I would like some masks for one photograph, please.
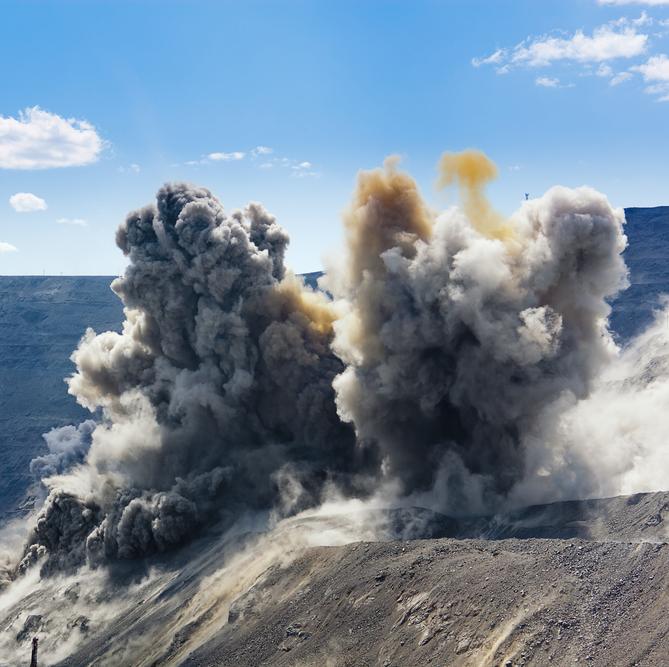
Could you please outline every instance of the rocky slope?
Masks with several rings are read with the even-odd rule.
[[[29,655],[31,634],[42,636],[42,663],[65,666],[101,665],[232,667],[268,665],[344,667],[422,665],[664,665],[669,647],[669,620],[666,609],[669,580],[669,548],[665,523],[669,518],[669,494],[657,493],[586,502],[560,503],[523,510],[507,516],[460,522],[419,509],[303,515],[284,522],[268,535],[239,535],[234,539],[206,535],[171,558],[153,562],[142,571],[116,570],[102,586],[99,571],[48,580],[0,613],[0,654]],[[425,531],[432,539],[410,539]]]
[[[234,665],[347,665],[359,667],[370,665],[536,665],[580,663],[598,665],[664,665],[669,647],[669,620],[666,615],[669,551],[667,544],[570,541],[543,539],[490,541],[445,539],[388,544],[376,543],[313,549],[283,571],[275,571],[253,592],[251,605],[243,598],[236,603],[244,610],[210,642],[180,663],[193,666]]]

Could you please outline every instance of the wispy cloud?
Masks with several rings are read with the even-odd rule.
[[[601,78],[605,78],[609,80],[609,85],[615,87],[632,78],[633,74],[628,71],[616,72],[613,68],[606,64],[601,64],[594,73],[597,76]],[[589,71],[584,74],[589,74]]]
[[[293,171],[293,175],[299,178],[316,177],[316,178],[320,176],[320,173],[314,170],[312,163],[307,161],[304,161],[297,164],[290,165]]]
[[[97,161],[105,145],[94,126],[85,120],[67,119],[35,106],[20,112],[18,118],[0,116],[0,168],[29,170],[87,165]]]
[[[118,167],[118,171],[121,173],[134,173],[136,174],[141,172],[141,166],[136,163],[132,163],[127,166],[122,166],[124,165]]]
[[[270,146],[258,145],[248,151],[214,152],[204,155],[200,160],[192,160],[184,163],[188,166],[197,166],[211,164],[219,162],[240,162],[248,159],[258,168],[264,170],[279,168],[290,170],[291,174],[296,177],[317,177],[322,175],[314,169],[314,165],[310,161],[298,160],[284,156],[276,155],[274,150]]]
[[[260,145],[252,149],[251,152],[252,156],[255,157],[262,155],[265,156],[273,153],[273,149],[269,147]]]
[[[3,253],[15,252],[19,251],[17,247],[9,243],[5,242],[0,242],[0,254]]]
[[[603,26],[594,30],[591,37],[580,31],[569,37],[545,37],[516,47],[511,58],[511,63],[515,65],[527,65],[535,67],[549,65],[557,61],[574,61],[582,63],[593,62],[600,62],[620,58],[630,58],[642,54],[646,50],[648,35],[637,33],[634,28],[625,28],[620,31],[607,26]]]
[[[244,159],[246,153],[242,151],[235,151],[233,152],[213,152],[207,155],[205,159],[216,162],[221,161],[229,162],[227,161],[236,161]]]
[[[627,71],[623,71],[612,76],[609,82],[610,86],[616,86],[632,78],[632,73]]]
[[[58,224],[77,226],[84,227],[88,225],[87,221],[85,219],[77,218],[60,218],[56,220]]]
[[[309,177],[316,178],[321,176],[320,172],[316,171],[313,164],[309,161],[300,161],[285,157],[281,158],[276,158],[273,164],[274,164],[281,168],[289,169],[293,177],[302,178],[307,178]],[[265,163],[269,166],[263,168],[269,168],[272,163]]]
[[[569,62],[581,64],[603,63],[618,59],[628,59],[646,53],[649,38],[647,34],[638,31],[638,24],[627,18],[596,27],[589,35],[580,30],[570,34],[563,33],[529,38],[509,49],[499,49],[488,56],[473,59],[472,63],[476,68],[485,65],[494,65],[498,73],[504,74],[516,67],[546,67],[559,62]]]
[[[189,166],[205,165],[220,162],[231,162],[240,161],[245,158],[247,153],[244,151],[233,151],[227,152],[219,151],[215,151],[202,156],[200,159],[187,161],[185,164]]]
[[[571,88],[574,84],[564,84],[553,73],[558,65],[561,73],[568,65],[575,66],[579,76],[595,76],[607,80],[610,86],[615,87],[633,78],[635,73],[641,74],[648,85],[644,92],[658,96],[660,101],[669,101],[669,58],[663,54],[652,55],[651,40],[666,36],[669,20],[660,20],[644,11],[637,17],[622,17],[594,28],[589,34],[581,30],[572,33],[558,33],[529,38],[513,47],[498,49],[488,56],[472,59],[474,67],[493,66],[498,74],[506,74],[515,69],[531,69],[542,68],[549,71],[534,79],[535,85],[547,88]],[[669,5],[669,0],[653,0],[645,2],[619,1],[614,0],[607,2],[600,0],[600,4],[622,4]],[[626,65],[622,68],[615,66],[622,61]],[[653,25],[654,31],[643,29]]]
[[[45,200],[31,193],[23,192],[13,194],[9,199],[9,203],[16,212],[22,213],[40,211],[47,209],[47,204]]]
[[[534,81],[535,84],[543,88],[563,88],[562,83],[561,85],[560,80],[554,77],[546,76],[538,76]]]
[[[479,67],[483,65],[497,65],[502,63],[506,59],[507,55],[507,51],[504,49],[498,49],[490,55],[485,57],[476,57],[472,59],[472,63],[475,67]]]
[[[643,90],[648,94],[657,96],[658,101],[665,102],[669,102],[669,58],[665,53],[650,57],[645,63],[630,69],[641,74],[645,82],[650,84]]]

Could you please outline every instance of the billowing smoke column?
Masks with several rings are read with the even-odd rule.
[[[361,445],[380,449],[385,478],[398,481],[403,495],[431,489],[443,499],[449,511],[464,513],[488,508],[524,477],[525,441],[546,407],[566,393],[582,399],[615,349],[606,328],[609,307],[605,300],[625,285],[626,269],[620,254],[625,246],[622,211],[613,210],[604,196],[588,188],[553,188],[538,200],[526,202],[508,222],[491,210],[480,189],[495,173],[494,165],[479,151],[443,156],[441,184],[458,181],[464,195],[464,213],[454,209],[434,218],[420,197],[415,182],[389,161],[384,169],[361,174],[356,194],[345,219],[348,253],[344,264],[330,270],[329,288],[348,305],[348,313],[335,324],[334,349],[348,367],[334,380],[340,417],[354,425]]]
[[[413,180],[390,160],[383,169],[361,174],[352,204],[345,217],[347,251],[341,264],[330,269],[326,285],[334,300],[305,288],[283,265],[288,236],[258,203],[228,215],[207,190],[177,184],[160,189],[156,204],[131,214],[118,232],[117,242],[131,263],[112,288],[126,304],[123,334],[87,332],[73,357],[77,370],[68,385],[81,404],[103,415],[98,425],[68,432],[66,440],[35,466],[50,491],[26,550],[22,568],[46,554],[46,569],[136,557],[177,546],[204,524],[231,521],[243,510],[274,509],[285,515],[320,502],[325,489],[336,488],[342,495],[361,496],[392,488],[396,501],[428,492],[440,509],[461,514],[489,510],[520,488],[534,488],[524,479],[531,459],[533,475],[548,457],[534,452],[551,441],[538,437],[564,401],[572,405],[587,396],[597,375],[617,351],[607,331],[608,298],[625,284],[623,212],[612,209],[605,197],[588,188],[553,188],[540,199],[526,202],[509,221],[492,211],[481,190],[495,174],[494,165],[478,151],[442,157],[440,184],[458,183],[465,207],[436,214],[424,203]]]
[[[117,233],[117,244],[131,260],[124,276],[111,285],[126,306],[123,333],[88,331],[72,357],[78,370],[69,381],[70,392],[89,410],[102,410],[103,419],[94,430],[85,465],[44,481],[51,491],[33,534],[24,565],[46,551],[51,566],[67,566],[113,558],[130,558],[166,549],[187,539],[203,523],[234,516],[239,510],[283,505],[286,512],[317,502],[322,485],[345,473],[350,484],[357,463],[352,429],[337,418],[331,381],[344,367],[329,349],[334,311],[324,296],[309,290],[283,267],[288,236],[258,203],[228,215],[209,191],[177,183],[159,190],[156,204],[130,214]],[[48,456],[34,466],[62,471]]]

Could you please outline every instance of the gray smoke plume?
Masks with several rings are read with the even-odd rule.
[[[30,468],[32,474],[39,480],[64,473],[78,463],[82,463],[90,447],[92,434],[97,423],[93,420],[87,420],[77,426],[69,425],[53,429],[42,435],[48,450],[48,454],[37,457],[31,461]]]
[[[157,204],[130,214],[117,233],[117,244],[131,260],[125,274],[111,285],[124,303],[126,320],[121,334],[87,332],[72,357],[78,370],[69,380],[69,390],[81,405],[104,415],[93,431],[82,426],[92,441],[84,464],[44,480],[51,490],[31,537],[24,566],[45,552],[48,556],[47,567],[66,567],[113,558],[131,558],[166,549],[186,540],[204,523],[232,517],[241,510],[271,507],[280,504],[287,477],[292,481],[289,512],[317,502],[323,484],[344,474],[351,484],[357,464],[353,431],[336,416],[332,380],[344,367],[330,350],[334,311],[324,296],[310,290],[284,268],[284,255],[289,237],[258,203],[228,215],[209,191],[177,183],[159,190]],[[54,452],[33,464],[43,474],[46,466],[62,471]]]
[[[332,487],[343,497],[364,497],[392,487],[395,502],[429,492],[432,506],[458,514],[485,511],[529,488],[526,473],[537,474],[551,439],[537,436],[555,430],[557,406],[577,403],[588,397],[597,377],[617,353],[607,329],[608,298],[625,285],[623,214],[594,190],[557,188],[524,205],[509,221],[496,214],[481,192],[496,170],[483,154],[471,151],[442,158],[441,184],[459,183],[465,208],[436,214],[424,203],[413,180],[389,161],[384,169],[361,174],[354,200],[346,215],[347,251],[343,262],[330,270],[326,285],[334,300],[306,288],[283,265],[288,236],[258,203],[228,215],[209,191],[177,183],[159,190],[157,204],[130,214],[118,232],[117,243],[130,260],[127,271],[111,285],[126,306],[123,333],[88,331],[72,357],[77,369],[68,386],[81,405],[103,415],[93,430],[82,431],[80,454],[68,460],[47,457],[36,463],[50,492],[32,533],[21,568],[41,560],[46,571],[165,551],[186,541],[206,524],[229,524],[243,511],[272,509],[284,516],[318,504]]]
[[[361,174],[354,200],[345,217],[348,252],[344,264],[330,268],[327,287],[348,306],[348,313],[335,323],[334,349],[348,367],[334,380],[340,417],[354,425],[361,444],[380,450],[386,479],[398,481],[401,495],[434,489],[453,513],[489,510],[524,477],[527,437],[548,406],[565,394],[585,398],[599,372],[616,350],[607,329],[608,298],[625,285],[623,212],[612,209],[604,196],[588,188],[553,188],[537,200],[526,202],[508,222],[494,213],[482,195],[482,186],[496,171],[484,154],[472,152],[444,156],[442,182],[458,181],[464,192],[464,211],[452,210],[435,217],[423,202],[414,181],[389,161],[384,169]],[[473,507],[467,478],[478,479],[478,507]]]

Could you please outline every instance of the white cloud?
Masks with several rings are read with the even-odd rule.
[[[669,58],[665,53],[650,57],[645,63],[630,69],[641,74],[646,82],[652,85],[647,86],[644,91],[648,94],[659,96],[658,101],[665,102],[669,101]]]
[[[60,224],[78,226],[84,227],[88,224],[85,219],[77,218],[59,218],[56,223]]]
[[[18,250],[15,246],[9,243],[5,242],[0,242],[0,253],[17,252]]]
[[[601,64],[595,72],[596,76],[609,79],[609,85],[615,87],[628,80],[633,76],[631,72],[628,71],[616,72],[608,64]]]
[[[273,153],[273,149],[269,147],[260,145],[255,147],[255,148],[251,150],[251,154],[255,157],[262,155],[268,155]]]
[[[669,101],[669,82],[665,82],[651,85],[645,88],[644,92],[650,95],[656,95],[658,101],[663,102]]]
[[[299,170],[301,171],[297,171],[293,172],[293,176],[300,178],[306,178],[311,177],[316,178],[320,177],[321,173],[314,171]]]
[[[245,152],[239,151],[232,152],[214,152],[207,155],[207,159],[213,161],[235,161],[242,160],[245,156]]]
[[[646,81],[662,81],[669,82],[669,59],[664,53],[650,57],[644,64],[631,68],[635,71],[641,73]]]
[[[637,26],[637,27],[653,25],[655,23],[655,19],[651,17],[644,9],[638,18],[634,19],[627,17],[622,17],[616,20],[611,21],[608,25],[621,27],[628,26]]]
[[[504,74],[514,67],[542,67],[549,66],[557,62],[573,62],[581,64],[596,63],[603,64],[614,59],[636,57],[646,52],[649,36],[637,31],[638,21],[623,20],[596,27],[590,36],[580,30],[570,35],[546,35],[525,40],[511,49],[499,49],[489,56],[482,58],[474,58],[471,63],[477,67],[486,64],[496,65],[498,74]],[[645,22],[646,18],[642,14],[641,21]]]
[[[127,166],[119,166],[117,170],[121,173],[131,172],[134,173],[139,173],[141,172],[141,168],[139,164],[135,163],[132,163]]]
[[[601,26],[593,31],[592,37],[578,31],[569,38],[559,37],[544,37],[528,43],[519,45],[515,48],[511,59],[514,64],[525,64],[531,66],[542,66],[549,65],[556,61],[568,60],[582,63],[593,62],[601,62],[618,58],[629,58],[637,56],[645,52],[647,45],[648,35],[637,33],[634,28],[625,28],[621,30],[615,30],[608,26]]]
[[[38,169],[87,165],[97,161],[105,145],[93,125],[86,121],[72,118],[67,119],[41,109],[37,106],[21,111],[18,118],[0,116],[0,168],[9,169]]]
[[[614,75],[609,81],[610,86],[616,86],[628,80],[632,77],[632,73],[624,71]]]
[[[535,79],[535,83],[537,86],[551,88],[569,88],[574,87],[574,84],[562,84],[560,79],[553,77],[538,77]]]
[[[317,177],[321,174],[313,170],[313,164],[309,161],[300,161],[287,157],[274,154],[274,150],[268,146],[258,145],[251,149],[246,151],[222,152],[212,152],[197,160],[191,160],[183,163],[188,166],[208,165],[217,162],[231,162],[244,160],[247,156],[251,157],[252,163],[257,169],[268,170],[278,166],[291,170],[293,176],[302,177]],[[262,156],[263,160],[257,160]]]
[[[500,64],[504,59],[507,53],[505,49],[498,49],[493,53],[489,56],[480,58],[473,58],[471,62],[474,67],[479,67],[482,65]]]
[[[14,210],[21,213],[39,211],[47,209],[47,205],[45,200],[31,193],[24,192],[20,192],[10,196],[9,201],[10,205],[14,208]]]
[[[200,159],[196,160],[190,160],[183,163],[187,166],[194,166],[211,164],[213,162],[230,162],[243,160],[246,156],[246,152],[242,151],[222,152],[212,152],[205,155]]]

